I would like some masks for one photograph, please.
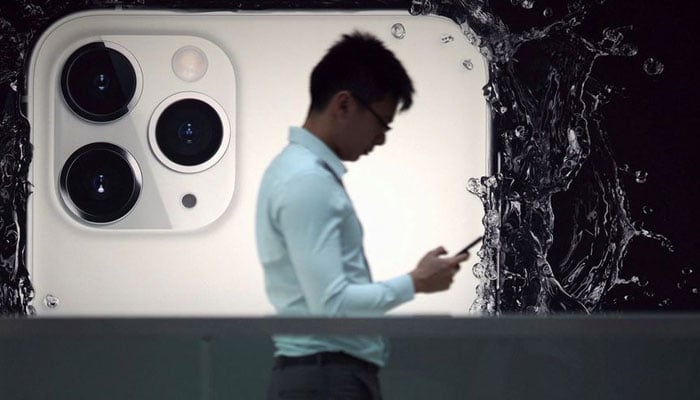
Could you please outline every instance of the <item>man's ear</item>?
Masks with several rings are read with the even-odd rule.
[[[340,120],[344,120],[348,115],[353,105],[351,92],[344,90],[336,93],[332,98],[330,104],[332,112],[335,118]]]

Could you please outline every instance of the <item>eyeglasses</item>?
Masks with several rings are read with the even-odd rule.
[[[387,122],[366,102],[359,97],[353,94],[353,97],[364,107],[374,116],[383,128],[384,128],[385,132],[389,131],[391,128]]]

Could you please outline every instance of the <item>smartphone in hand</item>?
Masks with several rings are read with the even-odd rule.
[[[456,256],[464,254],[467,254],[471,248],[475,246],[482,241],[483,237],[484,236],[480,236],[472,242],[470,243],[466,246],[459,252],[456,254],[454,255]]]

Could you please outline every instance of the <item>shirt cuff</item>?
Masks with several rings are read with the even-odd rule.
[[[412,278],[408,274],[404,274],[383,282],[386,285],[393,289],[396,294],[398,303],[400,304],[404,303],[413,299],[415,295],[415,291]]]

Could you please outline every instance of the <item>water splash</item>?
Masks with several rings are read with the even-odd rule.
[[[395,23],[391,28],[391,32],[394,37],[398,39],[402,39],[404,38],[406,34],[406,30],[403,24],[399,23]]]
[[[0,122],[0,171],[0,315],[24,315],[34,313],[29,303],[33,297],[33,290],[25,262],[26,239],[24,231],[26,224],[26,200],[29,195],[30,186],[26,178],[31,152],[31,147],[28,141],[28,128],[19,115],[17,100],[17,89],[16,78],[10,74],[0,78],[0,96],[3,114]],[[0,36],[0,43],[7,39]]]
[[[599,307],[603,298],[614,286],[630,283],[619,276],[630,242],[637,237],[652,239],[671,252],[674,246],[665,237],[641,228],[632,219],[625,190],[606,133],[601,126],[601,109],[615,93],[612,88],[596,80],[591,73],[595,61],[602,57],[631,57],[638,53],[636,45],[625,40],[633,26],[610,27],[602,31],[602,39],[593,41],[575,32],[592,7],[599,7],[604,2],[575,0],[567,3],[568,14],[543,27],[533,28],[517,33],[511,32],[491,9],[487,1],[460,1],[458,10],[454,5],[431,6],[431,11],[452,18],[464,27],[464,33],[489,61],[490,80],[484,88],[484,97],[491,107],[498,157],[495,176],[469,180],[467,189],[481,199],[486,214],[484,246],[478,254],[482,260],[472,268],[480,283],[472,310],[480,313],[517,312],[546,313],[561,311],[591,312]],[[567,201],[573,214],[555,216],[553,204],[557,201]],[[549,255],[555,242],[555,229],[563,258],[555,260]],[[643,69],[651,74],[660,73],[663,66],[648,60]],[[637,183],[645,183],[649,175],[642,170],[634,173]],[[511,4],[530,9],[532,5],[526,0],[512,0]],[[670,306],[670,298],[659,301],[659,307]],[[486,271],[496,271],[496,279]]]
[[[643,64],[643,70],[649,75],[660,75],[664,70],[664,64],[657,60],[653,58],[647,58]]]

